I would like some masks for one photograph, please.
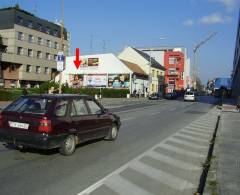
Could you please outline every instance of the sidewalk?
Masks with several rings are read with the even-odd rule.
[[[222,106],[221,116],[218,130],[217,135],[216,144],[215,142],[214,152],[211,165],[211,170],[209,171],[208,178],[206,184],[205,194],[233,195],[237,195],[240,194],[240,113],[236,109],[236,105],[234,100],[229,99],[225,100]],[[214,173],[214,177],[210,178],[212,173]]]
[[[217,179],[219,183],[219,194],[225,195],[229,195],[240,194],[240,113],[237,113],[235,107],[230,108],[232,104],[223,104],[222,114],[221,112],[221,118],[218,135],[219,160],[218,164]]]

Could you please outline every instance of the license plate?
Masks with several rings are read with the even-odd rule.
[[[13,128],[27,129],[28,129],[29,125],[30,124],[25,123],[21,123],[17,122],[9,121],[9,126]]]

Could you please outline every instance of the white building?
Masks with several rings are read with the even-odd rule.
[[[76,57],[72,56],[66,58],[66,67],[63,73],[63,83],[67,83],[73,87],[99,87],[104,88],[129,89],[131,93],[135,90],[133,89],[140,90],[142,94],[144,89],[148,84],[148,78],[145,72],[136,64],[131,63],[127,61],[122,61],[113,54],[109,53],[107,54],[101,54],[80,56],[81,64],[79,68],[76,68],[74,61]]]

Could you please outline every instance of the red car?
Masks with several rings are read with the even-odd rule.
[[[73,95],[69,94],[59,95],[37,95],[23,96],[6,107],[0,114],[0,142],[12,143],[18,146],[29,147],[43,149],[48,149],[59,148],[60,153],[64,155],[69,155],[73,153],[77,144],[93,139],[104,138],[108,140],[116,140],[120,126],[120,117],[111,113],[95,100],[91,97],[82,95]]]

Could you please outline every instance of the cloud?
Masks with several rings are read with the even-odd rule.
[[[200,23],[205,24],[223,24],[228,23],[233,19],[229,16],[223,15],[220,13],[213,13],[213,14],[205,16],[204,15],[201,19],[200,17]]]
[[[209,0],[210,2],[214,2],[222,4],[226,9],[227,11],[231,11],[235,9],[235,8],[239,8],[240,2],[239,0]]]
[[[183,24],[183,25],[187,26],[191,26],[194,25],[194,21],[190,19],[188,19],[184,21]]]

